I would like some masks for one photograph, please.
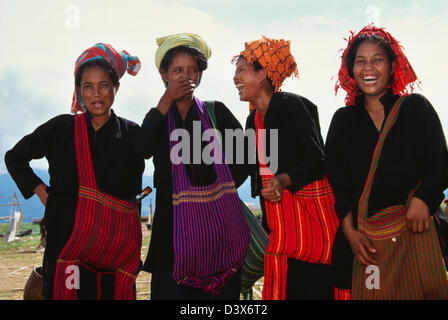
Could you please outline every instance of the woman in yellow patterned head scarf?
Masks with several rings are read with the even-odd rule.
[[[321,135],[317,107],[307,99],[294,93],[280,92],[281,85],[288,76],[298,76],[297,65],[290,51],[290,40],[264,38],[245,43],[245,50],[232,59],[236,62],[234,82],[239,94],[240,100],[250,102],[251,110],[246,123],[246,129],[255,129],[258,135],[257,153],[260,170],[252,174],[252,195],[259,195],[263,214],[263,226],[271,236],[265,253],[263,299],[332,299],[333,291],[330,279],[331,247],[338,222],[337,217],[332,207],[333,196],[324,172],[324,144]],[[277,162],[277,171],[267,170],[267,154],[271,160],[276,157]],[[261,140],[263,132],[270,139]],[[273,135],[273,131],[279,134]]]

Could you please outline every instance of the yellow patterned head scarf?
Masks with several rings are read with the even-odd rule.
[[[167,36],[155,39],[158,46],[155,56],[155,63],[158,70],[160,69],[160,65],[164,57],[169,50],[176,47],[183,45],[192,47],[198,50],[204,54],[207,60],[211,57],[211,49],[205,41],[199,36],[194,34],[188,33],[181,33]]]
[[[246,58],[248,62],[252,64],[256,61],[267,71],[269,79],[270,79],[274,87],[274,91],[277,92],[286,78],[292,75],[298,77],[297,65],[290,51],[290,41],[282,39],[273,39],[263,36],[262,39],[251,41],[245,43],[245,50],[240,53],[240,55],[236,56],[232,59],[232,63],[240,56]]]

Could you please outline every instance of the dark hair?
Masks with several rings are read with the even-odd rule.
[[[197,49],[193,47],[184,45],[180,45],[169,50],[165,55],[162,60],[160,64],[160,71],[167,72],[169,67],[171,64],[173,59],[176,55],[181,53],[188,54],[194,58],[197,64],[199,72],[206,70],[208,66],[207,59],[203,53]],[[198,86],[201,81],[202,75],[198,78]]]
[[[259,71],[259,70],[263,69],[263,68],[259,62],[258,61],[254,61],[252,64],[253,67],[255,71]]]
[[[254,61],[252,64],[253,67],[255,71],[259,71],[259,70],[263,69],[263,68],[259,62],[258,61]],[[266,78],[271,86],[274,91],[274,87],[272,82],[271,79],[267,76]],[[242,57],[244,56],[239,56]]]
[[[82,75],[85,70],[90,67],[97,66],[102,67],[109,75],[112,81],[114,87],[118,84],[119,80],[119,78],[115,70],[107,60],[102,58],[98,58],[100,59],[96,59],[88,61],[81,65],[78,70],[75,77],[75,85],[76,87],[80,87],[81,83]]]
[[[353,69],[356,56],[359,46],[366,41],[372,42],[376,44],[384,49],[389,60],[389,64],[395,61],[396,57],[388,41],[382,37],[378,35],[374,34],[361,34],[352,44],[349,49],[345,58],[345,64],[347,67],[349,76],[354,79]]]
[[[197,49],[193,47],[184,45],[181,45],[171,49],[166,53],[161,62],[160,68],[163,72],[167,72],[168,68],[171,64],[173,59],[177,54],[181,53],[185,53],[190,55],[196,60],[198,67],[199,71],[201,72],[207,69],[208,63],[207,65],[207,60],[205,56],[202,52]]]

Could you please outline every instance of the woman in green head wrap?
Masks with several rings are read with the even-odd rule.
[[[246,223],[241,208],[237,208],[239,201],[236,188],[242,184],[247,177],[247,171],[243,165],[235,165],[236,152],[232,152],[234,159],[225,159],[224,166],[204,159],[202,151],[209,145],[209,141],[202,141],[202,131],[197,129],[199,123],[203,131],[212,124],[212,118],[205,105],[214,110],[216,129],[223,133],[227,130],[242,129],[241,125],[224,104],[218,101],[204,103],[192,94],[200,82],[212,52],[203,38],[196,35],[183,33],[157,39],[158,47],[155,58],[156,65],[166,88],[156,107],[149,110],[143,122],[138,143],[145,159],[153,157],[154,167],[154,186],[157,190],[154,222],[149,250],[143,270],[152,273],[151,286],[151,299],[239,299],[241,280],[240,267],[244,260],[249,237]],[[172,138],[173,129],[185,130],[188,137],[179,141],[187,145],[182,149],[182,157],[180,167],[171,157],[173,146]],[[225,149],[225,136],[221,135],[222,155],[226,154]],[[222,171],[228,172],[228,180],[223,179]],[[201,147],[198,158],[197,153],[196,147]],[[219,205],[210,205],[217,201],[221,201]],[[213,188],[220,186],[219,193]]]
[[[155,57],[156,64],[166,88],[167,88],[164,94],[160,100],[157,109],[165,116],[172,104],[175,103],[183,119],[185,119],[186,114],[191,106],[193,98],[193,93],[195,89],[199,84],[202,76],[202,72],[207,68],[207,61],[211,55],[211,50],[205,41],[197,35],[184,33],[186,34],[178,34],[156,39],[158,46]]]

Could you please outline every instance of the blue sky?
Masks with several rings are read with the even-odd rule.
[[[232,79],[235,67],[229,61],[244,48],[244,42],[265,36],[291,39],[291,50],[297,61],[300,75],[299,79],[286,80],[282,89],[303,95],[315,103],[319,109],[323,137],[325,138],[332,115],[344,103],[344,91],[335,96],[334,87],[340,63],[339,50],[345,47],[349,30],[359,30],[372,20],[385,27],[405,46],[405,52],[422,82],[421,88],[417,90],[429,99],[438,113],[446,133],[448,129],[448,112],[444,95],[448,63],[446,63],[448,19],[448,6],[445,1],[296,1],[290,0],[266,1],[258,0],[218,1],[194,0],[186,1],[154,0],[150,1],[86,0],[38,0],[18,1],[0,0],[0,145],[0,157],[22,137],[50,118],[62,113],[68,113],[73,92],[73,77],[74,61],[84,49],[98,42],[106,42],[140,57],[142,69],[136,77],[124,76],[113,108],[117,114],[140,123],[148,110],[156,105],[164,89],[154,64],[155,38],[177,32],[191,32],[199,34],[211,45],[213,53],[196,94],[201,98],[219,100],[225,103],[244,126],[248,104],[239,101]],[[32,162],[33,167],[46,169],[46,161]],[[147,175],[152,172],[152,161],[147,161]],[[0,173],[6,173],[4,163],[0,160]]]

